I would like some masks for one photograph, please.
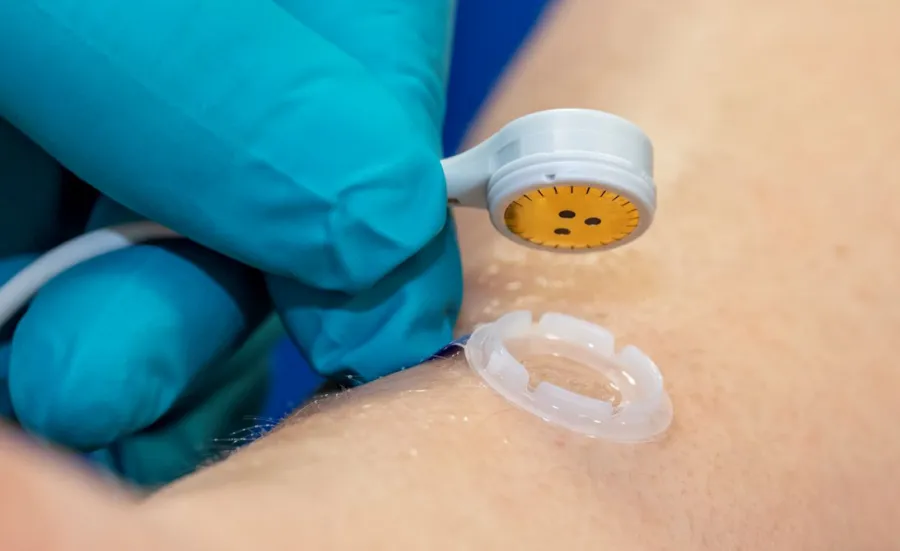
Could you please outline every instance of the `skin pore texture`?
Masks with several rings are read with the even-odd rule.
[[[662,369],[675,409],[675,423],[661,442],[630,446],[591,440],[545,423],[511,406],[481,383],[460,357],[436,361],[310,405],[273,434],[142,502],[91,487],[80,509],[106,510],[110,534],[96,549],[136,549],[121,541],[160,542],[177,533],[180,549],[458,549],[899,550],[894,526],[900,506],[899,368],[895,367],[900,318],[896,274],[900,265],[900,156],[900,77],[885,53],[900,51],[900,4],[886,0],[687,0],[682,2],[569,0],[562,3],[519,61],[472,135],[473,144],[516,117],[538,109],[567,106],[600,108],[630,118],[655,141],[658,217],[647,235],[623,249],[597,255],[571,256],[527,250],[495,234],[483,212],[457,212],[467,285],[459,333],[515,309],[563,312],[601,324],[648,353]],[[14,534],[30,522],[5,510],[0,515],[0,530]],[[39,494],[45,482],[18,474],[16,495]],[[0,472],[25,472],[23,460],[5,456]]]

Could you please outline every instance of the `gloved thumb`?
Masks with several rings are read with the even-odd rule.
[[[315,288],[353,292],[367,288],[413,255],[440,232],[446,220],[446,191],[438,154],[400,103],[364,66],[271,2],[223,2],[215,0],[93,0],[23,0],[0,4],[0,81],[0,117],[6,118],[84,180],[129,209],[164,224],[202,244],[268,272],[290,277]]]

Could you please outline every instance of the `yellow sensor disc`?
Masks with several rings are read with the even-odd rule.
[[[550,248],[585,249],[607,246],[627,237],[638,227],[640,220],[638,208],[627,198],[598,186],[561,184],[554,186],[548,186],[530,191],[514,200],[506,209],[504,215],[505,224],[513,234],[536,245]]]

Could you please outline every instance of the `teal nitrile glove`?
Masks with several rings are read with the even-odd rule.
[[[366,381],[423,359],[449,341],[461,298],[461,270],[440,163],[439,135],[453,6],[451,0],[284,0],[281,4],[267,0],[24,0],[0,3],[0,118],[0,174],[0,259],[0,278],[5,279],[33,256],[77,232],[146,215],[197,241],[140,246],[86,262],[44,286],[16,327],[10,344],[0,344],[0,408],[34,433],[75,449],[92,451],[136,483],[158,484],[179,476],[225,446],[220,439],[250,423],[266,380],[258,355],[232,356],[275,307],[312,365],[327,376]],[[60,163],[105,195],[92,204],[86,188],[67,176]]]

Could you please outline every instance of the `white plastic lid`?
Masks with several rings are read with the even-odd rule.
[[[494,389],[509,401],[547,421],[587,435],[619,442],[648,442],[663,434],[671,424],[673,413],[671,401],[663,386],[663,377],[654,362],[636,347],[629,345],[616,352],[614,338],[608,330],[589,322],[559,313],[546,313],[535,325],[529,311],[517,311],[505,315],[494,322],[477,328],[466,344],[465,353],[469,365]],[[600,372],[614,384],[622,397],[617,404],[577,393],[543,380],[532,389],[529,373],[523,363],[510,352],[506,344],[510,339],[540,339],[552,353]]]

